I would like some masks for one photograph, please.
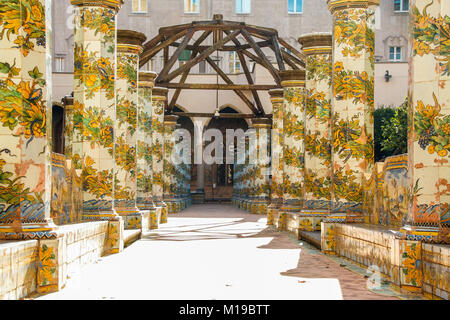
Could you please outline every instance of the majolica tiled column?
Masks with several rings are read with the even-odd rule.
[[[328,4],[333,17],[333,57],[332,134],[332,165],[334,169],[333,176],[333,212],[338,214],[335,218],[345,221],[361,221],[363,216],[363,201],[373,201],[373,197],[369,199],[364,199],[365,192],[364,188],[365,182],[373,179],[374,157],[373,123],[374,97],[374,79],[375,11],[379,0],[329,0]]]
[[[449,33],[450,7],[447,1],[410,0],[410,42],[411,48],[409,84],[409,98],[408,175],[410,195],[407,223],[398,233],[394,253],[395,260],[392,274],[393,282],[413,291],[423,291],[429,295],[438,295],[436,286],[437,278],[435,269],[429,263],[431,255],[427,253],[425,242],[434,241],[450,242],[449,230],[450,218],[450,196],[448,180],[450,176],[449,162],[450,158],[450,56]],[[447,297],[447,292],[438,290]]]
[[[255,137],[248,137],[247,144],[248,142],[247,153],[247,158],[246,185],[246,203],[245,208],[247,212],[251,213],[253,209],[254,185],[254,168],[255,164],[254,162],[256,158],[254,155],[255,149],[255,141],[251,141]],[[249,127],[250,130],[254,130],[253,127]]]
[[[82,176],[83,190],[83,219],[90,220],[110,220],[109,226],[108,249],[110,253],[120,252],[123,248],[123,221],[113,209],[113,191],[116,192],[114,184],[114,130],[116,115],[116,95],[115,88],[116,66],[116,15],[123,1],[89,0],[70,0],[74,7],[74,121],[73,162],[78,174]]]
[[[281,84],[284,91],[283,114],[283,181],[284,188],[283,193],[283,204],[280,211],[280,227],[283,228],[282,224],[287,214],[299,214],[302,209],[304,193],[304,129],[305,107],[305,70],[289,70],[280,72],[280,75],[282,80]]]
[[[157,228],[159,219],[157,216],[157,211],[153,201],[152,190],[152,164],[153,166],[152,157],[152,89],[154,85],[154,80],[156,77],[156,73],[150,72],[139,72],[138,81],[138,109],[137,113],[138,117],[137,128],[137,170],[137,195],[136,199],[138,209],[142,211],[150,211],[150,229]]]
[[[117,35],[117,48],[116,107],[115,138],[114,136],[115,148],[114,152],[115,166],[114,205],[114,210],[124,218],[125,229],[138,229],[142,228],[142,215],[137,207],[136,202],[137,182],[136,178],[137,160],[136,156],[137,144],[137,129],[138,81],[139,55],[142,51],[142,44],[146,38],[144,34],[129,30],[118,30]]]
[[[272,173],[271,196],[271,202],[268,208],[267,215],[267,225],[273,225],[275,217],[277,220],[279,210],[282,203],[283,193],[283,104],[284,100],[283,98],[284,94],[282,89],[277,89],[269,91],[273,109],[272,115],[272,137],[271,146],[272,154],[271,158],[272,162],[271,165]]]
[[[449,231],[450,224],[450,192],[448,181],[450,177],[450,50],[449,35],[450,7],[447,1],[439,1],[411,0],[411,9],[410,43],[412,47],[412,56],[410,60],[410,97],[409,106],[410,128],[408,142],[410,190],[413,190],[408,217],[408,225],[403,229],[408,238],[421,239],[420,234],[424,236],[437,236],[438,227],[441,227],[441,238],[450,243]]]
[[[302,212],[300,216],[300,229],[308,231],[320,230],[322,219],[330,212],[331,206],[332,181],[331,152],[331,102],[332,90],[331,86],[332,66],[332,35],[324,33],[315,33],[301,36],[298,40],[306,57],[306,105],[305,128],[305,200]]]
[[[153,200],[156,206],[161,209],[160,223],[167,223],[167,206],[163,200],[163,191],[164,193],[163,184],[164,160],[164,116],[165,104],[167,99],[168,89],[156,87],[152,91],[152,157],[152,167],[153,175],[152,186]]]
[[[271,120],[266,118],[256,118],[251,121],[256,131],[256,148],[257,156],[255,165],[254,178],[255,183],[253,193],[254,198],[253,201],[253,213],[258,214],[266,214],[270,198],[270,187],[269,183],[270,171],[270,156],[269,158],[270,148]]]
[[[51,185],[52,98],[51,40],[51,1],[33,1],[17,0],[0,2],[0,31],[2,35],[0,43],[0,139],[2,143],[0,151],[0,239],[23,239],[36,238],[43,239],[56,237],[56,227],[50,217]]]
[[[172,115],[164,115],[164,164],[163,183],[164,201],[167,205],[169,215],[177,212],[176,205],[175,192],[176,184],[175,169],[171,159],[175,143],[174,138],[174,134],[177,124],[178,116]]]
[[[75,21],[74,36],[74,126],[73,155],[75,167],[81,171],[83,182],[83,214],[85,219],[92,219],[111,218],[117,216],[113,209],[114,143],[114,130],[116,97],[115,93],[116,37],[116,14],[120,6],[118,2],[110,8],[110,1],[90,1],[72,0],[71,3],[76,6],[74,10]]]
[[[74,117],[74,100],[72,96],[67,96],[62,99],[64,106],[64,114],[65,118],[64,133],[65,138],[64,147],[64,152],[66,163],[65,170],[66,168],[66,178],[69,189],[69,200],[68,207],[70,211],[71,222],[78,222],[82,220],[83,205],[82,196],[83,191],[81,177],[76,172],[73,162],[73,151]]]

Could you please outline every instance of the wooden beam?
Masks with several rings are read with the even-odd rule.
[[[275,69],[262,51],[256,44],[256,43],[252,37],[248,32],[247,30],[243,29],[242,34],[244,37],[252,47],[252,48],[255,52],[263,61],[266,67],[271,74],[275,80],[276,84],[280,84],[281,80],[281,79],[278,73]]]
[[[237,53],[244,71],[247,81],[250,85],[254,85],[254,82],[247,65],[245,58],[242,53],[243,52],[239,52]],[[264,114],[265,113],[260,99],[258,94],[256,90],[251,90],[254,99],[260,114]]]
[[[219,47],[219,51],[235,51],[249,49],[252,47],[248,44],[239,44],[241,45],[231,46],[224,46],[220,48]],[[260,41],[262,42],[257,42],[258,46],[261,47],[266,47],[270,46],[272,42],[270,41]],[[198,50],[201,51],[207,50],[210,46],[199,46]],[[171,46],[178,47],[180,46],[180,43],[176,42],[172,42]],[[193,45],[189,45],[185,48],[192,51],[195,46]]]
[[[175,63],[181,54],[188,44],[192,37],[194,33],[194,29],[190,29],[183,40],[181,45],[177,49],[168,62],[164,64],[164,68],[163,69],[160,73],[155,81],[157,82],[168,74]]]
[[[243,114],[237,113],[239,114],[231,113],[221,113],[219,118],[238,119],[242,119],[242,118],[246,119],[250,119],[257,118],[254,114]],[[173,112],[174,115],[177,115],[181,117],[199,117],[210,118],[214,117],[215,113],[200,113],[180,112]],[[263,116],[266,118],[272,118],[272,114],[267,114]]]
[[[141,60],[144,64],[146,63],[152,58],[160,51],[168,46],[175,41],[182,37],[186,35],[189,30],[190,29],[186,29],[170,37],[155,47],[151,47],[146,45],[145,44],[143,53],[140,56],[140,62]]]
[[[214,63],[211,58],[207,57],[206,60],[227,84],[232,85],[234,84],[230,78]],[[254,106],[250,100],[239,90],[233,90],[255,114],[259,113],[258,112],[258,111]]]
[[[211,33],[211,31],[206,31],[195,41],[193,51],[192,49],[192,54],[191,59],[194,59],[198,53],[198,47]],[[171,111],[175,105],[181,93],[181,88],[178,88],[175,92],[168,106],[168,111]],[[181,79],[180,80],[180,84],[184,84],[187,79],[188,76],[191,69],[192,68],[188,68],[183,74]]]
[[[274,36],[271,38],[272,42],[272,48],[275,54],[278,66],[280,71],[285,70],[285,67],[281,53],[280,46],[279,48],[278,37],[276,36]]]
[[[283,50],[281,50],[281,53],[283,57],[285,62],[293,69],[296,70],[301,69],[291,60],[291,56],[288,54]]]
[[[274,89],[278,89],[282,87],[275,85],[260,85],[238,84],[226,84],[204,83],[183,83],[158,83],[158,86],[163,87],[170,89],[176,89],[183,90],[181,89],[202,90],[237,90],[248,91],[252,90],[259,91],[266,91]]]
[[[300,52],[283,39],[279,37],[278,39],[280,44],[287,48],[289,50],[296,55],[301,62],[302,62],[303,66],[304,67],[306,60],[306,59],[305,55]]]
[[[159,80],[155,82],[169,82],[176,77],[181,74],[188,69],[192,68],[195,65],[206,58],[207,58],[216,50],[237,36],[242,30],[236,30],[228,36],[223,39],[215,44],[204,51],[194,59],[189,61],[179,68],[166,76],[162,77],[162,75]]]

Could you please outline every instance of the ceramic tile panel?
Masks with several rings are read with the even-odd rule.
[[[152,157],[152,171],[153,175],[152,184],[152,192],[154,201],[157,206],[165,208],[165,204],[163,201],[163,182],[164,160],[164,114],[165,102],[167,98],[167,89],[161,88],[154,88],[152,92],[152,147],[151,151]],[[163,222],[165,219],[165,209],[163,208],[161,218]]]
[[[138,118],[138,81],[139,55],[142,51],[142,44],[146,38],[142,33],[128,30],[117,30],[117,56],[115,85],[116,107],[114,133],[114,210],[125,219],[125,229],[141,228],[142,224],[142,217],[136,204],[137,178],[137,140]]]
[[[175,141],[175,135],[176,123],[179,116],[169,115],[165,115],[164,118],[164,147],[163,164],[164,168],[163,177],[163,195],[164,201],[167,205],[168,209],[168,214],[176,213],[177,210],[176,205],[176,197],[175,199],[177,185],[176,176],[176,172],[175,167],[172,161],[172,156],[174,151]]]
[[[306,107],[305,100],[306,96],[305,87],[305,70],[290,70],[279,72],[282,79],[281,84],[284,90],[283,115],[283,187],[284,185],[282,212],[299,212],[302,208],[304,197],[304,158],[305,154],[304,141],[304,126]]]
[[[0,155],[0,224],[0,238],[11,238],[36,237],[39,231],[41,236],[53,237],[50,205],[51,197],[51,109],[51,45],[50,40],[52,36],[50,11],[51,0],[14,0],[0,3],[0,114],[2,144]],[[20,19],[22,15],[27,15],[28,19]]]
[[[254,187],[252,191],[253,201],[252,213],[266,215],[268,205],[270,196],[270,183],[269,179],[270,173],[270,160],[269,156],[271,124],[270,119],[264,118],[252,119],[252,123],[255,130],[256,146],[255,150],[256,154],[253,175]]]
[[[74,7],[74,104],[73,163],[75,168],[80,171],[83,187],[83,219],[110,219],[115,217],[113,205],[113,186],[115,181],[114,162],[116,111],[116,43],[117,39],[116,20],[116,15],[123,1],[88,1],[70,0]],[[120,192],[124,189],[117,188]]]
[[[305,191],[304,204],[303,208],[308,211],[312,210],[329,211],[331,208],[331,195],[332,189],[331,180],[332,176],[331,163],[331,100],[332,90],[331,86],[332,64],[332,35],[324,33],[313,33],[301,36],[298,40],[302,46],[302,50],[306,55],[306,97],[305,120]]]
[[[450,132],[450,119],[449,115],[450,97],[449,85],[450,71],[448,20],[450,19],[450,9],[446,1],[432,0],[411,0],[410,41],[412,48],[410,63],[409,100],[409,115],[410,127],[408,141],[409,171],[410,179],[409,187],[412,193],[409,204],[408,223],[413,226],[413,231],[423,227],[440,228],[448,231],[450,218],[449,200],[450,196],[449,186]]]
[[[138,86],[139,88],[137,138],[137,205],[140,210],[154,210],[154,204],[152,198],[152,182],[153,178],[152,174],[153,156],[151,151],[152,147],[152,89],[154,85],[155,73],[147,72],[139,72]]]
[[[373,118],[374,102],[374,75],[375,11],[379,1],[342,0],[330,0],[328,4],[333,17],[333,63],[332,126],[332,165],[334,169],[333,176],[333,212],[362,214],[365,191],[364,186],[364,181],[370,181],[372,177],[374,164]]]

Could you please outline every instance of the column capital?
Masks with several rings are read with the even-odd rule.
[[[331,13],[333,13],[338,10],[341,10],[349,8],[367,8],[370,6],[375,5],[379,5],[380,0],[328,0],[328,6]]]
[[[272,104],[279,102],[282,102],[284,97],[284,90],[282,89],[271,89],[273,90],[269,90],[268,94],[269,93]]]
[[[332,33],[311,33],[309,34],[305,34],[299,37],[298,41],[302,46],[302,50],[306,55],[327,54],[332,54]]]
[[[270,128],[272,124],[272,123],[271,119],[267,118],[256,118],[252,119],[252,124],[255,129],[266,128]]]
[[[305,70],[285,70],[280,72],[279,74],[281,78],[281,86],[284,87],[304,87],[305,85],[305,74],[306,74]]]
[[[168,89],[160,87],[154,87],[152,91],[152,100],[160,100],[164,101],[167,100],[168,90]]]
[[[177,123],[177,121],[179,117],[176,115],[172,115],[168,114],[170,115],[164,115],[164,124],[169,126],[173,126],[175,127]]]
[[[117,51],[120,52],[140,54],[143,50],[142,44],[144,43],[147,38],[143,33],[131,30],[118,29],[117,32]]]
[[[76,6],[83,7],[91,6],[104,7],[112,9],[116,11],[116,13],[119,11],[124,2],[124,0],[71,0],[71,4]]]
[[[139,72],[138,81],[138,85],[139,87],[148,88],[153,88],[155,83],[154,82],[155,79],[157,75],[156,73],[147,71],[141,71]]]
[[[61,101],[64,106],[64,110],[73,109],[74,101],[74,97],[72,96],[65,96]]]

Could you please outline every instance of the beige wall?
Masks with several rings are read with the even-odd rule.
[[[402,104],[407,96],[408,86],[408,62],[387,62],[383,63],[375,63],[375,109],[383,105],[387,106],[392,105],[397,107]],[[384,77],[387,69],[392,76],[387,83]]]

